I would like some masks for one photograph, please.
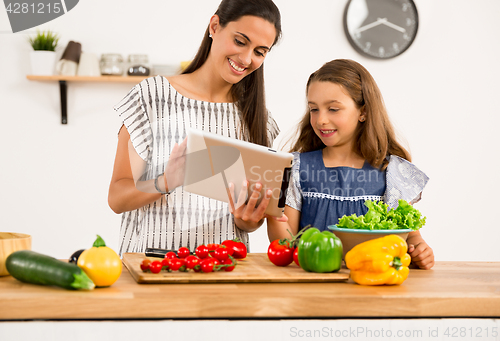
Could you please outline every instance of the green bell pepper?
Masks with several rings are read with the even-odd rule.
[[[311,227],[304,231],[300,238],[298,249],[298,258],[300,266],[305,270],[311,272],[323,273],[328,272],[336,272],[341,268],[343,249],[342,243],[338,237],[328,230],[321,232],[318,228]]]

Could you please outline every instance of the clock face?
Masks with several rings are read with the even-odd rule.
[[[350,43],[357,51],[366,56],[381,59],[388,59],[399,55],[409,48],[416,36],[418,28],[418,15],[416,7],[412,0],[350,0],[346,7],[344,15],[344,29]]]

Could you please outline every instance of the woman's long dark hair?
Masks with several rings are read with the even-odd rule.
[[[230,95],[232,99],[236,104],[241,116],[248,134],[249,141],[263,145],[270,146],[270,141],[268,140],[267,127],[268,115],[265,101],[263,63],[261,67],[256,70],[231,87]],[[264,19],[273,24],[276,30],[276,35],[273,44],[275,46],[281,35],[281,18],[280,13],[276,5],[270,0],[223,0],[215,13],[219,18],[220,25],[224,27],[230,22],[237,21],[242,17],[247,15],[254,16]],[[209,36],[209,29],[208,26],[198,51],[193,60],[186,69],[182,72],[183,74],[192,73],[203,65],[207,59],[211,48],[212,40]]]
[[[330,82],[340,85],[353,100],[358,108],[365,114],[366,121],[358,123],[358,128],[356,132],[356,137],[355,151],[373,166],[385,169],[388,163],[385,156],[396,155],[411,162],[410,153],[397,141],[394,129],[389,119],[382,95],[375,81],[369,72],[361,65],[355,61],[344,59],[337,59],[324,64],[320,69],[310,75],[307,84],[307,93],[312,82]],[[306,152],[321,149],[326,147],[314,131],[310,123],[310,113],[308,109],[299,126],[299,135],[291,151]]]

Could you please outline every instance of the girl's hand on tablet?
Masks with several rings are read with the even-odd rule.
[[[229,185],[230,199],[229,207],[230,211],[234,216],[236,225],[241,229],[250,232],[255,230],[261,226],[266,216],[265,212],[273,192],[269,189],[264,193],[261,202],[257,205],[258,200],[261,194],[262,188],[262,184],[258,183],[255,186],[250,196],[247,201],[248,191],[248,181],[244,181],[236,202],[235,201],[234,184],[230,183]]]

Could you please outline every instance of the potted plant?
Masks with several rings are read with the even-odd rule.
[[[56,54],[55,50],[57,46],[59,39],[58,35],[49,30],[47,31],[37,31],[37,33],[34,37],[30,37],[29,41],[33,49],[30,56],[31,58],[32,74],[37,75],[51,75],[53,74],[56,58]]]

